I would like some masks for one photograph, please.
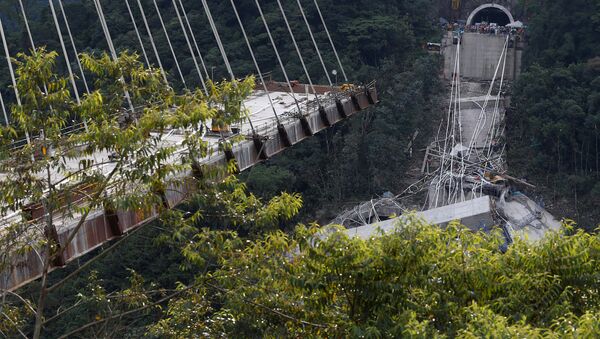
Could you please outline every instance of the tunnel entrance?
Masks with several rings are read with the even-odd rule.
[[[481,22],[494,23],[498,24],[500,26],[504,26],[510,23],[514,22],[513,16],[505,7],[495,4],[484,4],[472,11],[467,21],[468,25],[479,23]]]

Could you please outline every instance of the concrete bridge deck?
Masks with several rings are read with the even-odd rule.
[[[336,87],[333,92],[328,92],[331,88],[317,89],[320,103],[324,109],[320,110],[314,95],[308,92],[303,85],[299,86],[296,95],[302,111],[298,114],[295,101],[291,95],[281,89],[270,93],[276,106],[276,110],[285,129],[291,145],[296,144],[316,133],[323,130],[378,102],[376,87],[372,84],[352,91],[342,92]],[[281,136],[266,93],[262,91],[256,91],[243,103],[250,111],[250,117],[256,133],[260,135],[262,144],[259,148],[252,138],[250,123],[246,121],[239,125],[240,135],[247,136],[244,140],[233,145],[231,152],[219,151],[220,136],[205,135],[204,140],[209,143],[210,150],[208,156],[198,161],[203,165],[225,165],[230,159],[235,159],[239,170],[243,171],[286,149],[286,145]],[[77,215],[56,219],[59,244],[66,248],[60,261],[67,263],[97,248],[106,242],[119,237],[145,223],[153,221],[157,218],[156,211],[144,211],[122,210],[110,214],[101,207],[91,211],[72,242],[66,243],[68,237],[78,220]],[[0,273],[0,289],[13,290],[39,277],[43,269],[44,254],[34,249],[27,253],[13,258],[11,268]],[[192,193],[192,185],[186,185],[186,179],[192,177],[192,172],[180,174],[177,187],[168,187],[166,193],[169,205],[173,207],[179,204]],[[177,146],[179,155],[187,150],[181,145],[184,136],[174,129],[165,139],[164,146]],[[11,215],[5,216],[0,220],[0,230],[6,225],[16,222],[24,222],[20,212],[16,212]],[[97,161],[108,161],[108,154],[96,154]],[[107,163],[102,170],[106,172],[110,171],[114,165]],[[32,213],[41,218],[45,215],[43,209]],[[70,166],[77,168],[78,162],[74,161]],[[180,157],[175,157],[172,161],[179,161]]]

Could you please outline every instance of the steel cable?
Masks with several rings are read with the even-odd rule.
[[[277,0],[278,5],[285,23],[288,31],[290,35],[295,48],[301,63],[301,64],[310,86],[315,96],[317,102],[320,107],[321,105],[320,100],[316,91],[312,80],[308,71],[301,52],[296,40],[293,32],[290,25],[285,12],[283,8],[280,0]]]
[[[129,0],[125,0],[126,6],[136,34],[139,43],[147,66],[150,67],[150,63],[141,36],[139,31],[132,11],[129,2]]]
[[[327,26],[327,25],[319,7],[317,0],[314,0],[314,3],[322,23],[325,31],[327,35],[332,48],[334,52],[334,54],[342,72],[345,82],[348,82],[348,78],[345,71],[342,63],[340,59],[336,48]]]
[[[259,1],[255,0],[256,5],[258,9],[266,31],[277,58],[280,68],[281,69],[287,84],[290,91],[290,94],[294,100],[295,103],[298,110],[298,114],[302,115],[302,111],[288,76],[287,72],[283,63],[277,47],[273,38],[269,27],[261,7]]]
[[[282,125],[281,124],[279,117],[277,113],[269,91],[264,80],[264,78],[259,65],[255,56],[254,52],[247,35],[245,29],[238,12],[237,7],[234,2],[234,0],[230,0],[232,6],[243,35],[251,56],[264,90],[267,95],[270,105],[272,109],[278,125]]]
[[[205,80],[200,70],[196,57],[189,38],[184,24],[179,11],[176,0],[172,0],[178,20],[182,29],[185,39],[191,54],[192,59],[198,74],[201,81],[202,86],[206,95],[208,96],[208,91],[205,82]]]
[[[187,88],[187,85],[179,64],[178,60],[170,39],[161,14],[158,6],[156,0],[152,0],[158,16],[160,22],[166,38],[167,42],[168,45],[173,57],[175,64],[175,65],[180,76],[184,87]]]
[[[104,32],[111,55],[114,61],[117,61],[118,59],[110,33],[101,5],[100,0],[93,0],[99,17],[100,22]],[[121,76],[120,80],[123,86],[124,93],[127,103],[128,101],[129,108],[132,113],[135,113],[134,107],[130,95],[129,91],[127,90],[124,78]]]
[[[301,0],[296,0],[300,10],[300,12],[302,16],[308,30],[309,34],[314,46],[321,64],[322,66],[330,87],[333,87],[333,84],[329,75],[329,73],[322,56],[320,50],[316,41],[312,30],[306,16],[302,5],[300,1]]]
[[[18,107],[21,106],[21,101],[18,89],[16,82],[15,75],[10,56],[10,54],[1,18],[0,19],[0,35],[2,39],[5,53],[13,86]],[[28,144],[31,144],[31,140],[26,126],[23,126],[26,138]]]
[[[189,20],[184,6],[182,0],[178,0],[185,20],[193,42],[205,74],[206,79],[210,79],[211,78],[208,73],[207,70],[202,53],[201,53],[196,40],[195,35],[193,31]]]
[[[59,5],[67,30],[73,49],[82,78],[83,83],[86,90],[86,93],[90,93],[87,80],[81,62],[78,51],[75,44],[70,27],[62,1],[63,0],[58,0]]]
[[[167,85],[169,83],[167,77],[166,73],[163,67],[162,62],[151,31],[142,5],[140,0],[136,0],[140,11],[142,15],[142,19],[147,33],[149,37],[152,48],[155,56],[157,60],[158,65],[164,80]]]

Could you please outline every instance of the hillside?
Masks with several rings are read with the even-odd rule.
[[[526,67],[522,76],[513,89],[513,107],[508,116],[507,131],[510,144],[508,160],[512,169],[538,186],[547,206],[558,216],[572,218],[591,230],[595,228],[600,219],[599,209],[600,203],[600,69],[600,3],[584,1],[555,1],[550,4],[540,1],[529,1],[526,10],[532,14],[528,36],[528,47],[525,53]]]

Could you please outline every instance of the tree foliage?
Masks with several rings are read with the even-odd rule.
[[[84,95],[80,103],[71,98],[66,79],[55,73],[56,53],[40,48],[30,55],[20,54],[15,61],[20,104],[11,106],[13,121],[2,129],[3,135],[17,138],[27,135],[29,142],[22,146],[7,137],[0,146],[2,156],[0,186],[2,216],[9,214],[12,225],[2,230],[1,241],[3,246],[1,270],[9,270],[22,255],[35,251],[42,262],[42,277],[34,309],[28,300],[17,299],[24,312],[11,311],[13,299],[6,304],[8,313],[3,313],[14,330],[21,330],[19,316],[27,316],[31,309],[35,316],[34,337],[40,337],[48,293],[53,287],[48,285],[48,275],[51,265],[56,265],[92,210],[104,208],[147,211],[154,208],[174,226],[184,218],[184,212],[168,210],[167,190],[171,183],[177,184],[182,173],[190,171],[193,164],[207,155],[208,142],[200,138],[203,127],[211,119],[230,123],[241,120],[245,113],[241,103],[254,86],[253,77],[230,83],[209,83],[211,90],[209,98],[199,91],[177,94],[165,84],[158,70],[145,68],[135,55],[124,53],[114,60],[103,54],[99,56],[82,54],[82,63],[95,78],[95,91]],[[206,178],[190,183],[198,186],[202,203],[222,210],[218,218],[228,217],[233,225],[250,222],[257,225],[276,224],[279,218],[289,218],[297,213],[302,203],[298,195],[282,194],[263,206],[259,199],[246,193],[245,186],[232,178],[223,178],[223,171],[209,172]],[[184,131],[182,144],[189,146],[184,154],[175,159],[178,146],[165,142],[166,133],[174,129]],[[58,228],[66,221],[72,224],[61,244],[58,237]],[[204,211],[199,209],[190,220],[200,220]],[[131,285],[140,285],[140,279],[134,274]],[[135,110],[128,110],[127,100],[136,104]],[[41,208],[42,217],[32,213]],[[81,302],[99,300],[98,296]],[[131,300],[134,305],[140,300]]]
[[[195,335],[210,337],[460,337],[532,337],[547,336],[592,337],[599,334],[600,300],[596,262],[600,253],[600,240],[599,236],[577,231],[572,235],[554,234],[535,245],[517,241],[505,254],[499,250],[499,235],[475,233],[455,223],[444,230],[413,219],[398,225],[392,234],[362,240],[339,233],[323,238],[315,227],[299,227],[293,235],[277,232],[269,234],[258,241],[249,244],[232,232],[216,233],[210,238],[212,246],[195,248],[192,255],[216,260],[218,268],[209,274],[196,276],[193,287],[181,296],[170,301],[163,318],[149,329],[152,334],[162,337],[187,337]],[[196,271],[204,271],[209,262],[194,260]]]
[[[527,1],[524,5],[525,9],[531,16],[527,32],[528,38],[525,53],[525,70],[512,91],[512,107],[507,116],[507,136],[510,141],[508,158],[512,168],[527,176],[535,183],[545,188],[547,200],[558,207],[555,213],[577,218],[582,224],[595,225],[598,218],[597,209],[588,207],[598,205],[600,170],[600,104],[600,77],[598,15],[589,16],[600,9],[598,3],[582,1]]]

